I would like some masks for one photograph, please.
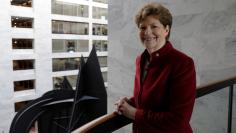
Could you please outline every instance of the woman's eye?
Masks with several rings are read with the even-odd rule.
[[[147,28],[143,27],[140,27],[140,30],[145,30]]]
[[[157,26],[152,26],[152,28],[160,28]]]

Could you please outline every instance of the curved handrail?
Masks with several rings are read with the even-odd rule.
[[[222,89],[226,87],[231,86],[234,84],[236,84],[236,77],[232,77],[224,80],[220,80],[210,83],[206,85],[204,85],[197,87],[197,91],[196,98],[198,98],[211,93]],[[87,133],[85,132],[89,131],[95,127],[100,125],[104,123],[105,122],[109,121],[116,118],[117,117],[121,116],[114,112],[107,114],[96,119],[88,123],[73,131],[72,133]],[[126,125],[131,123],[132,122],[131,120],[127,118],[126,121]],[[118,129],[113,129],[115,130],[119,129],[117,128]],[[125,126],[124,124],[123,126]]]
[[[111,119],[117,116],[118,114],[114,112],[112,112],[112,113],[104,115],[88,123],[73,131],[72,133],[85,133],[95,127],[101,124],[106,121]]]

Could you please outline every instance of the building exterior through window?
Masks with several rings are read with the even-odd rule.
[[[0,66],[0,95],[1,105],[0,117],[4,119],[0,124],[0,133],[4,133],[9,132],[9,128],[12,120],[16,112],[26,105],[30,101],[40,96],[46,92],[55,89],[61,89],[60,85],[64,76],[67,77],[73,88],[75,88],[81,57],[82,55],[86,61],[93,46],[96,48],[99,62],[104,80],[105,86],[107,86],[107,75],[108,69],[107,60],[108,50],[107,52],[108,43],[107,39],[108,27],[108,0],[9,0],[2,0],[0,6],[1,13],[0,26],[0,51],[1,55]]]

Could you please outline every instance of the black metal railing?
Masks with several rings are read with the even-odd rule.
[[[197,95],[196,98],[200,98],[201,97],[217,91],[219,90],[226,89],[228,88],[229,90],[228,108],[228,118],[227,133],[231,133],[232,131],[232,119],[233,103],[233,92],[234,84],[236,84],[236,77],[231,77],[233,78],[230,78],[223,80],[208,84],[209,85],[205,85],[198,87],[197,91]]]
[[[104,132],[111,132],[117,130],[122,127],[131,123],[132,122],[130,119],[126,118],[123,116],[117,115],[115,112],[108,114],[96,119],[72,132],[73,133],[86,133],[87,131],[96,130],[97,128],[102,129],[104,129]],[[236,84],[236,77],[232,77],[227,79],[219,81],[218,81],[205,85],[204,85],[197,87],[197,91],[196,98],[200,98],[201,97],[223,89],[229,88],[228,115],[228,122],[227,133],[231,133],[232,131],[232,123],[233,97],[233,92],[234,84]]]

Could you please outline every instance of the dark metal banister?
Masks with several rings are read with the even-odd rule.
[[[93,130],[91,129],[96,130],[96,127],[103,128],[105,132],[106,131],[113,131],[117,130],[122,127],[131,123],[132,122],[131,120],[127,118],[123,118],[123,116],[117,115],[117,114],[113,112],[109,114],[107,114],[96,119],[73,131],[72,133],[85,133],[88,131]],[[228,115],[228,124],[227,133],[231,133],[232,119],[232,114],[233,96],[233,92],[234,84],[236,84],[236,77],[233,77],[222,80],[210,83],[211,84],[204,85],[197,87],[197,91],[196,98],[198,98],[214,92],[225,88],[227,87],[228,88],[229,86],[229,96]],[[117,124],[120,126],[111,125],[113,124]],[[118,120],[118,123],[114,121]]]
[[[226,87],[228,87],[232,85],[236,84],[236,77],[230,77],[232,78],[228,78],[224,80],[221,80],[214,82],[211,83],[206,85],[202,85],[198,87],[197,88],[197,93],[196,98],[199,98],[200,97],[214,92],[225,88]]]
[[[229,88],[229,93],[228,110],[228,120],[227,129],[227,133],[231,133],[232,131],[232,118],[233,102],[233,92],[234,84],[236,84],[236,77],[232,77],[224,80],[214,82],[207,85],[205,85],[198,87],[197,92],[196,98],[198,98],[214,92],[222,89],[227,88],[225,87]]]

